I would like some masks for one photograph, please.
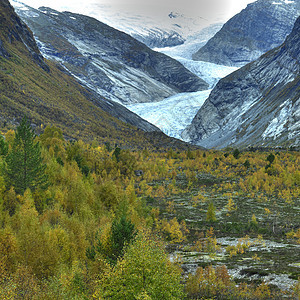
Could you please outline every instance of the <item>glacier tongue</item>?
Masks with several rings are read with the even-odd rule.
[[[178,57],[173,57],[181,63],[189,70],[201,78],[208,83],[211,89],[214,87],[221,78],[225,77],[239,68],[235,67],[230,67],[207,62],[199,61],[192,61],[194,60]]]
[[[190,124],[193,118],[204,102],[208,97],[211,90],[207,90],[205,91],[196,92],[190,93],[181,93],[170,97],[163,100],[159,102],[147,103],[143,103],[127,105],[126,107],[151,123],[155,125],[161,129],[164,133],[172,137],[176,138],[181,139],[181,134],[184,129]]]

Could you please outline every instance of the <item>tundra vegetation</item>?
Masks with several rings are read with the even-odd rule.
[[[284,299],[297,299],[300,295],[299,264],[300,224],[299,215],[300,193],[300,154],[295,151],[236,151],[229,149],[222,151],[179,151],[172,149],[166,151],[128,150],[95,141],[91,143],[64,139],[62,130],[56,127],[47,127],[36,137],[25,119],[15,131],[7,130],[0,139],[0,299]],[[285,289],[268,283],[263,272],[275,274],[283,272],[293,280],[293,284]],[[236,280],[229,272],[242,262],[252,262],[243,273],[259,275],[254,282],[250,277]],[[185,259],[178,252],[194,254],[198,268],[190,272],[183,268]],[[262,250],[270,242],[287,245],[275,253]],[[228,237],[238,242],[225,246],[218,241]],[[24,174],[24,162],[27,162],[28,181],[22,180],[20,174]],[[23,162],[19,161],[16,151],[23,151]],[[30,153],[30,164],[24,153],[24,149]]]

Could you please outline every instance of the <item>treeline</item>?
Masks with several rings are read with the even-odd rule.
[[[298,153],[281,152],[268,160],[265,154],[245,153],[235,156],[232,152],[204,151],[176,151],[152,152],[146,149],[139,151],[124,150],[113,144],[100,145],[95,141],[89,144],[79,141],[65,141],[61,129],[47,126],[41,136],[36,136],[25,117],[16,131],[8,130],[0,142],[0,299],[183,299],[187,297],[200,298],[199,281],[200,271],[184,285],[179,265],[170,261],[165,249],[165,243],[181,243],[188,239],[189,229],[183,219],[163,217],[158,208],[146,204],[156,199],[168,199],[173,195],[189,192],[197,182],[200,173],[210,174],[216,178],[234,178],[233,182],[221,181],[215,189],[238,189],[241,193],[251,195],[260,201],[265,201],[272,196],[281,197],[288,204],[299,200],[300,173],[298,166],[300,161]],[[222,290],[210,290],[204,282],[206,296],[222,295]],[[200,190],[193,200],[195,205],[204,197]],[[174,209],[172,201],[166,200],[168,210]],[[264,300],[265,294],[261,293],[259,297]],[[223,277],[228,276],[222,271]],[[186,184],[181,184],[183,178]]]

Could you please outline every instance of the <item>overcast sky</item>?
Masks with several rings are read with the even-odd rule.
[[[170,11],[184,13],[193,16],[200,15],[211,16],[222,13],[229,18],[243,9],[247,4],[256,1],[254,0],[21,0],[19,1],[25,3],[31,6],[37,8],[41,6],[47,6],[60,11],[66,10],[74,12],[82,12],[84,15],[83,7],[87,7],[91,4],[107,4],[113,6],[115,10],[124,11],[125,8],[128,11],[132,10],[137,11],[144,11],[151,15],[155,15],[162,11]]]

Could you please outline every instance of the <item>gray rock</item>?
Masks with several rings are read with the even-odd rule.
[[[198,112],[191,124],[182,134],[185,139],[202,146],[210,148],[214,147],[221,148],[228,146],[237,146],[241,147],[252,146],[300,146],[300,45],[300,16],[296,22],[293,30],[282,45],[268,52],[257,60],[245,66],[219,81],[204,104]]]
[[[145,173],[141,170],[135,170],[134,172],[137,177],[139,177],[143,175]]]
[[[217,64],[240,67],[256,59],[266,52],[282,44],[287,35],[292,31],[293,25],[300,13],[300,0],[296,0],[293,2],[286,2],[283,0],[259,0],[250,4],[246,8],[229,20],[215,36],[208,41],[206,45],[193,55],[194,60],[198,60],[212,62]]]

